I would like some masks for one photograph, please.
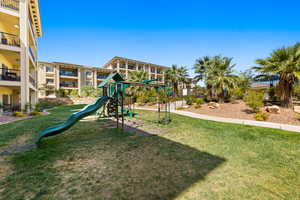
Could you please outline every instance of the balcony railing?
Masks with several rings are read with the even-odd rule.
[[[97,75],[97,79],[106,79],[108,76],[109,75]]]
[[[0,44],[12,46],[20,47],[20,41],[19,36],[12,34],[1,32],[0,33]]]
[[[62,76],[66,76],[77,77],[78,75],[78,73],[73,71],[60,71],[60,75]]]
[[[29,76],[29,81],[35,88],[36,86],[36,82],[34,78],[30,75]]]
[[[14,11],[19,11],[19,0],[0,0],[0,7],[6,8]]]
[[[36,61],[36,56],[33,49],[31,48],[33,47],[29,47],[29,50],[30,54],[32,57],[34,61],[35,63]]]
[[[128,65],[128,69],[131,70],[136,70],[136,66],[134,66]]]
[[[74,88],[77,88],[78,87],[77,83],[60,83],[60,87]]]
[[[15,70],[4,68],[0,68],[0,80],[9,81],[18,81],[22,80],[20,78],[20,70]]]

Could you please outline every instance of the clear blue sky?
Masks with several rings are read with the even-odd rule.
[[[254,65],[255,59],[267,56],[273,49],[293,44],[300,41],[300,0],[253,0],[249,1],[235,0],[139,0],[122,0],[109,1],[99,0],[79,1],[65,0],[61,1],[47,0],[40,0],[44,36],[39,41],[39,59],[43,61],[57,61],[96,66],[101,66],[115,55],[169,66],[173,64],[184,65],[192,69],[195,59],[206,55],[210,56],[221,54],[225,56],[234,57],[234,61],[237,65],[237,70],[242,70]]]

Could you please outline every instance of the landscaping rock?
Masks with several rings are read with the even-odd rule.
[[[294,106],[294,112],[299,113],[300,113],[300,106]]]
[[[280,109],[279,106],[274,105],[272,106],[267,106],[265,109],[266,111],[270,113],[279,114],[280,113]]]
[[[220,107],[220,105],[218,103],[214,102],[209,102],[208,105],[208,107],[212,109],[216,109]]]

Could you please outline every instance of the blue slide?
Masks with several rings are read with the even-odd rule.
[[[43,138],[56,135],[61,133],[64,131],[65,131],[71,127],[77,122],[81,119],[96,112],[96,111],[104,105],[105,105],[109,98],[110,97],[104,96],[99,98],[98,98],[94,104],[92,104],[88,105],[78,112],[74,113],[70,116],[68,120],[67,120],[63,123],[50,127],[40,132],[39,135],[38,142],[40,142]]]

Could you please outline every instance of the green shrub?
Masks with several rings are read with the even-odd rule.
[[[146,94],[148,98],[148,103],[153,104],[155,104],[157,102],[157,98],[158,94],[156,93],[155,89],[152,89],[148,91],[147,90]]]
[[[36,111],[34,111],[28,114],[31,116],[34,116],[41,115],[41,113]]]
[[[260,121],[266,121],[268,119],[269,115],[268,113],[264,112],[259,112],[255,114],[255,120]]]
[[[14,111],[13,116],[18,117],[24,117],[27,115],[25,113],[21,112],[15,112]]]
[[[245,96],[244,100],[246,103],[255,113],[259,112],[259,109],[264,106],[263,100],[264,98],[264,94],[263,92],[259,92],[251,90],[251,92],[250,90],[247,96]]]
[[[176,110],[183,110],[185,108],[181,106],[178,107],[176,107]]]
[[[81,88],[81,95],[79,96],[84,97],[97,97],[101,96],[102,91],[103,90],[99,88],[95,88],[92,86],[85,86]]]
[[[196,100],[195,97],[190,96],[185,98],[187,106],[188,105],[193,105],[191,104],[195,103]]]
[[[196,104],[195,107],[197,109],[201,108],[203,106],[200,104]]]
[[[205,100],[202,98],[197,98],[195,101],[195,103],[201,105],[205,104]]]
[[[72,89],[70,92],[70,97],[73,97],[74,98],[79,96],[78,91],[77,89]]]
[[[146,104],[148,100],[146,96],[147,95],[141,95],[137,97],[137,101],[138,105],[141,105],[142,106]]]
[[[230,100],[234,101],[237,100],[243,99],[243,98],[245,95],[245,90],[242,88],[241,88],[237,87],[239,88],[234,88],[230,90]]]
[[[39,103],[38,102],[35,106],[35,107],[34,111],[38,112],[42,112],[43,111],[41,107],[41,104]]]
[[[300,85],[295,85],[293,89],[294,96],[298,99],[300,99]]]

